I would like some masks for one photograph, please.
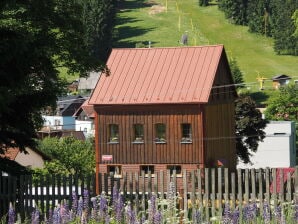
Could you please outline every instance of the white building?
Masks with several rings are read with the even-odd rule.
[[[88,100],[86,100],[82,105],[76,112],[73,116],[75,119],[75,123],[76,131],[83,131],[86,138],[89,137],[94,137],[95,135],[94,120],[95,116],[95,112],[93,108],[93,105],[89,105],[88,102]]]
[[[238,163],[237,168],[264,168],[268,167],[273,168],[292,167],[296,166],[296,137],[295,122],[291,121],[270,121],[267,125],[265,129],[266,136],[263,141],[264,142],[259,142],[259,146],[257,152],[252,154],[251,159],[252,164],[244,164],[241,162]]]

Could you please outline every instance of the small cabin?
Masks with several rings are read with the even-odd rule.
[[[274,89],[278,89],[281,86],[288,85],[290,81],[291,77],[288,76],[284,74],[280,74],[282,75],[277,75],[272,78],[273,83],[273,87]]]
[[[194,170],[198,168],[217,167],[218,163],[232,170],[236,170],[236,155],[234,105],[236,94],[225,50],[223,44],[213,46],[176,47],[168,48],[145,48],[113,49],[107,62],[110,74],[101,76],[89,100],[89,104],[94,105],[95,115],[96,173],[108,173],[118,177],[124,172],[149,172],[153,174],[162,170],[176,169],[177,174],[182,170]]]

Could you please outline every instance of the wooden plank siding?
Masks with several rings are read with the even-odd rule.
[[[119,106],[117,110],[113,106],[113,111],[109,111],[108,108],[97,108],[98,114],[98,125],[99,134],[97,135],[99,151],[98,156],[100,156],[98,161],[102,164],[101,155],[113,155],[112,164],[189,164],[199,164],[203,163],[203,141],[201,140],[203,136],[202,111],[202,107],[198,105],[156,105],[154,106],[143,106],[139,107],[135,106]],[[155,133],[155,124],[163,122],[166,126],[166,144],[154,143]],[[182,137],[181,128],[181,123],[190,123],[192,128],[192,143],[184,144],[180,142]],[[144,125],[144,143],[138,144],[133,142],[134,132],[133,125],[138,123]],[[119,124],[119,143],[117,144],[108,142],[109,138],[108,134],[109,124]]]
[[[221,160],[225,163],[224,165],[232,170],[236,168],[236,152],[235,129],[235,125],[233,125],[235,121],[234,116],[234,104],[232,101],[231,103],[213,104],[206,105],[204,108],[204,142],[206,167],[215,167],[217,160]]]

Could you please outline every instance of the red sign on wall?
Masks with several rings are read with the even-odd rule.
[[[113,160],[113,156],[111,155],[102,155],[102,161],[112,161]]]

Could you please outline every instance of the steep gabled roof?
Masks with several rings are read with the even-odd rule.
[[[83,112],[81,111],[84,111],[86,115],[90,118],[94,118],[95,116],[95,111],[93,105],[90,105],[88,102],[88,98],[75,113],[75,114],[72,116],[77,117]]]
[[[207,103],[209,98],[220,60],[223,54],[225,54],[223,45],[215,45],[213,46],[179,47],[165,48],[142,48],[120,49],[113,49],[107,63],[110,72],[109,76],[102,75],[97,84],[89,101],[89,104],[99,105],[100,104],[106,105],[113,104],[153,104],[197,103]]]
[[[70,95],[69,96],[59,97],[57,103],[57,104],[59,115],[64,116],[72,116],[76,111],[82,105],[85,100],[86,99],[81,96],[77,95],[74,96]]]
[[[278,75],[277,75],[273,77],[272,78],[273,81],[283,80],[287,80],[292,78],[284,74],[280,74]]]

